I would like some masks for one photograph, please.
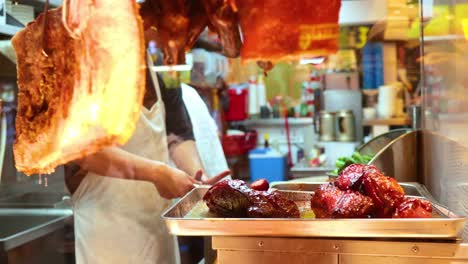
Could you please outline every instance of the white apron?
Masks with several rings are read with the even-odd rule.
[[[125,180],[101,176],[89,173],[83,180],[73,196],[76,250],[76,259],[78,264],[122,264],[132,263],[139,264],[144,263],[171,264],[179,262],[179,257],[176,239],[169,234],[161,217],[164,210],[170,205],[171,201],[161,197],[152,183],[139,181]],[[133,136],[122,149],[146,158],[167,163],[169,159],[165,127],[165,115],[164,106],[155,73],[151,71],[152,80],[156,88],[158,99],[151,109],[143,108]]]

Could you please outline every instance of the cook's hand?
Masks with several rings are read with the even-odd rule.
[[[183,196],[195,187],[194,184],[201,184],[201,182],[191,177],[184,172],[178,169],[167,166],[166,172],[164,175],[160,175],[155,182],[155,185],[160,195],[164,198],[169,199],[178,198]]]
[[[209,178],[205,175],[204,174],[202,170],[198,170],[195,176],[195,180],[200,182],[205,185],[212,185],[216,183],[221,180],[227,176],[231,174],[232,173],[228,170],[221,173],[211,178]]]

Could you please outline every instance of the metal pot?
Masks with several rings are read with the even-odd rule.
[[[320,141],[334,141],[335,139],[335,113],[330,112],[321,110],[323,111],[320,111]]]
[[[356,129],[355,128],[355,120],[353,112],[350,110],[341,110],[336,113],[336,137],[337,141],[347,142],[354,141],[356,138],[355,134]]]

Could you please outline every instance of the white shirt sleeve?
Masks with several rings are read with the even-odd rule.
[[[218,129],[215,122],[211,116],[206,105],[195,89],[182,83],[182,94],[183,100],[189,114],[192,123],[196,146],[205,170],[206,175],[209,177],[215,176],[222,172],[228,170],[228,166],[218,134]]]

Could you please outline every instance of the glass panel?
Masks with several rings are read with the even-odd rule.
[[[468,80],[466,72],[468,64],[468,0],[435,0],[429,1],[423,0],[423,37],[424,43],[422,47],[424,99],[423,108],[423,120],[424,128],[431,133],[425,134],[423,143],[424,159],[424,167],[425,178],[437,199],[455,212],[464,215],[468,215],[468,138],[466,134],[468,130]],[[468,230],[464,236],[468,235]]]

